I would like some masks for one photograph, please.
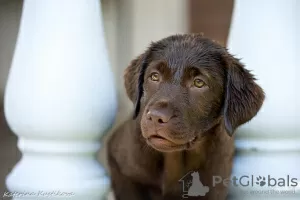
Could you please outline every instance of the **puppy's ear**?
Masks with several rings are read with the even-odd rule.
[[[127,94],[129,98],[135,105],[135,109],[134,118],[136,118],[139,112],[140,108],[140,100],[143,94],[143,90],[144,76],[146,68],[148,64],[148,58],[149,54],[148,51],[143,54],[139,55],[139,56],[130,62],[129,66],[125,69],[124,76],[124,83],[126,91]]]
[[[128,65],[124,72],[124,83],[127,95],[132,102],[135,103],[137,97],[138,91],[138,86],[137,88],[139,76],[143,61],[144,54],[142,54],[130,62],[129,67]]]
[[[264,92],[260,86],[255,83],[255,79],[253,75],[239,62],[239,60],[230,55],[227,55],[225,60],[227,67],[227,75],[225,95],[224,110],[224,121],[226,130],[229,135],[232,136],[236,128],[241,125],[249,121],[257,114],[261,107],[263,103],[265,96]]]

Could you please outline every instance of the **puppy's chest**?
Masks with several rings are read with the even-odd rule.
[[[138,156],[136,157],[130,157],[136,161],[131,160],[127,160],[128,165],[122,168],[124,174],[145,185],[153,186],[159,190],[163,193],[173,193],[171,194],[182,192],[181,182],[180,181],[184,176],[192,171],[196,171],[201,170],[204,166],[204,157],[198,154],[189,152],[190,153],[180,152],[173,152],[169,153],[166,153],[159,156],[157,155],[147,155],[147,159]]]
[[[182,193],[182,184],[186,176],[194,171],[198,171],[198,172],[204,169],[205,165],[204,159],[205,161],[204,155],[199,154],[196,152],[171,152],[173,153],[168,153],[164,154],[164,165],[163,170],[161,174],[161,187],[162,193],[166,194],[171,194]]]
[[[135,181],[144,185],[147,185],[156,187],[160,185],[161,181],[161,172],[163,169],[163,160],[162,156],[158,154],[147,153],[143,152],[146,154],[139,154],[135,156],[128,156],[126,160],[126,165],[122,167],[122,171],[124,175],[130,177]]]

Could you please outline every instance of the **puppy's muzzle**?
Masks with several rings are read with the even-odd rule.
[[[147,139],[158,141],[165,140],[179,145],[184,144],[190,140],[188,139],[193,140],[195,138],[191,138],[187,139],[185,136],[187,134],[178,132],[176,131],[174,125],[179,122],[178,121],[178,117],[173,113],[175,113],[173,108],[169,102],[170,101],[162,100],[156,102],[148,107],[145,114],[146,114],[146,123],[148,127],[149,132],[147,134]]]

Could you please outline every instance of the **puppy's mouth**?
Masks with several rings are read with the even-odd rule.
[[[166,152],[176,151],[185,150],[192,148],[193,144],[196,142],[197,138],[196,136],[193,137],[187,141],[183,141],[179,143],[176,142],[176,143],[160,135],[156,134],[155,135],[151,135],[151,136],[147,138],[147,143],[155,149],[159,151]]]

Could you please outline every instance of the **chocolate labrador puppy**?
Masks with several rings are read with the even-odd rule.
[[[222,200],[226,199],[228,189],[224,184],[213,185],[213,176],[218,176],[225,179],[230,177],[231,173],[234,150],[234,139],[233,134],[238,127],[252,119],[260,109],[264,100],[264,92],[255,82],[255,78],[238,60],[228,53],[226,49],[213,41],[196,34],[173,35],[154,43],[142,54],[132,61],[125,71],[125,87],[129,98],[135,105],[134,119],[129,119],[115,131],[108,143],[108,160],[112,183],[112,187],[116,200],[177,200],[181,199]],[[185,194],[189,190],[183,187],[183,177],[193,177],[197,181],[200,192],[200,186],[207,186],[205,193],[194,193]]]

